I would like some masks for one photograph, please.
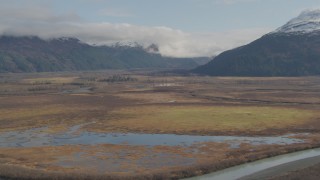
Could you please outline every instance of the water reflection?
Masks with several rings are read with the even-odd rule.
[[[13,131],[0,133],[0,147],[29,147],[50,146],[73,145],[85,145],[108,144],[123,144],[132,145],[155,146],[163,145],[166,146],[190,146],[199,143],[213,142],[222,143],[226,143],[230,145],[230,148],[238,148],[243,143],[254,145],[285,145],[305,142],[302,139],[294,138],[295,135],[302,135],[300,134],[290,134],[281,136],[259,137],[231,136],[206,136],[186,135],[164,134],[148,134],[126,133],[101,133],[85,131],[79,129],[86,124],[74,126],[67,131],[62,133],[48,133],[46,128],[38,128],[22,131]]]

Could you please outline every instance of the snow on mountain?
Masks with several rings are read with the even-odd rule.
[[[160,54],[158,45],[154,44],[150,44],[150,45],[145,47],[142,45],[136,42],[126,41],[120,41],[122,42],[117,42],[112,45],[112,47],[121,48],[126,48],[124,49],[131,48],[139,48],[143,49],[147,52],[153,54]]]
[[[130,48],[135,47],[142,47],[139,43],[130,41],[120,41],[122,42],[117,42],[112,45],[114,47],[126,47]]]
[[[316,10],[308,10],[304,11],[297,17],[291,20],[286,24],[273,32],[271,33],[309,33],[313,32],[318,31],[320,30],[320,9]]]

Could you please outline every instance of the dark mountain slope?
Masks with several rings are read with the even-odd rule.
[[[200,74],[216,76],[299,76],[320,75],[320,10],[316,10],[314,11],[306,11],[302,13],[298,17],[293,19],[286,24],[275,31],[266,35],[255,41],[247,45],[222,53],[207,64],[194,69],[192,72]]]
[[[249,44],[223,53],[215,58],[209,63],[199,67],[194,70],[195,73],[217,76],[295,76],[318,75],[320,74],[320,34],[315,33],[306,35],[304,34],[272,34],[266,35],[259,39]]]
[[[2,36],[0,39],[0,72],[34,72],[57,71],[84,70],[113,69],[144,68],[195,68],[198,64],[191,58],[170,58],[164,57],[159,54],[152,53],[148,53],[145,49],[140,46],[135,47],[123,46],[117,46],[113,47],[105,46],[91,46],[81,42],[77,39],[71,38],[63,38],[46,41],[36,37],[16,37]]]

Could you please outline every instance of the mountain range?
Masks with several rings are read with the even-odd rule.
[[[173,58],[161,56],[158,52],[158,47],[154,44],[150,45],[149,47],[145,48],[135,43],[128,45],[117,44],[113,46],[95,46],[84,43],[75,38],[59,38],[47,40],[44,40],[34,36],[28,37],[0,36],[0,72],[38,72],[61,71],[93,70],[110,69],[156,68],[187,69],[191,69],[196,67],[209,61],[210,59],[206,57],[202,58]]]
[[[248,44],[222,53],[209,62],[210,59],[206,57],[192,58],[180,58],[164,57],[159,52],[159,48],[155,43],[145,48],[136,43],[118,43],[112,46],[99,46],[86,44],[75,38],[59,38],[46,40],[33,36],[0,36],[0,72],[38,72],[61,71],[93,70],[110,69],[123,69],[146,68],[158,69],[162,68],[169,69],[190,69],[195,68],[189,72],[203,75],[220,76],[307,76],[320,75],[320,10],[310,10],[304,12],[281,27]]]
[[[297,17],[291,20],[285,25],[247,45],[223,52],[208,63],[191,71],[198,74],[217,76],[305,76],[320,75],[320,10],[313,10],[311,11],[304,11]]]

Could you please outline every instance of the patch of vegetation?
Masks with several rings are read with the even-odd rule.
[[[74,108],[61,105],[60,106],[54,105],[46,106],[34,108],[27,107],[23,108],[15,108],[14,110],[9,108],[4,108],[0,110],[1,118],[0,116],[0,121],[25,119],[23,120],[31,119],[36,120],[34,119],[40,118],[43,116],[51,115],[55,115],[68,112],[70,113],[74,112]]]
[[[130,82],[137,81],[137,79],[126,75],[115,75],[111,76],[107,78],[98,80],[100,82],[108,82],[112,83],[117,82]]]
[[[27,89],[27,90],[32,92],[41,91],[45,91],[50,89],[50,87],[48,86],[40,86],[36,85],[38,86],[34,86]]]
[[[226,106],[146,106],[142,107],[128,108],[115,111],[113,112],[122,120],[113,121],[109,124],[115,127],[139,131],[168,132],[166,133],[179,132],[187,132],[234,131],[261,131],[272,128],[283,128],[305,123],[308,120],[315,116],[315,112],[293,108],[273,107],[256,107],[234,106],[235,107]]]
[[[23,81],[27,83],[34,84],[32,85],[48,84],[55,84],[70,83],[74,81],[74,80],[78,78],[76,77],[50,77],[46,78],[38,78],[24,79]]]
[[[52,82],[47,80],[42,80],[44,81],[36,81],[32,84],[37,85],[48,84],[52,84]]]

